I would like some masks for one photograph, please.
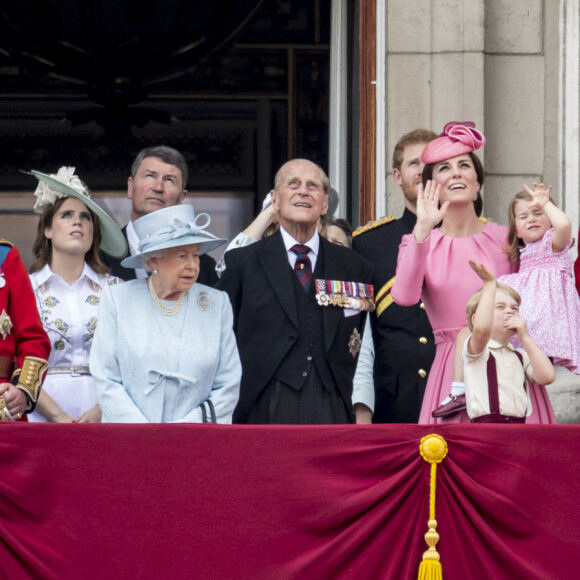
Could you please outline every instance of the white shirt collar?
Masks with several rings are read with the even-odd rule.
[[[301,243],[296,240],[280,225],[280,229],[284,244],[287,252],[290,252],[293,245]],[[305,243],[303,245],[309,246],[310,252],[317,256],[319,252],[320,241],[318,231],[315,231],[313,237]]]
[[[503,345],[503,344],[493,339],[490,339],[488,343],[488,347],[491,348],[496,349],[500,349],[504,347],[509,348],[507,349],[515,350],[511,343],[506,344],[508,345]]]
[[[39,286],[49,281],[52,277],[56,277],[62,280],[62,278],[57,274],[53,272],[48,264],[47,264],[35,275]],[[100,285],[99,275],[85,262],[83,268],[83,270],[79,279],[81,279],[84,277]]]
[[[135,255],[138,251],[139,243],[139,238],[134,228],[132,221],[129,221],[126,227],[127,238],[131,255]]]

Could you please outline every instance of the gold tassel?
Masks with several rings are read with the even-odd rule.
[[[439,535],[436,530],[437,524],[435,517],[436,468],[438,464],[445,458],[448,452],[447,444],[442,436],[435,434],[431,434],[422,438],[419,449],[420,453],[424,460],[431,464],[430,477],[430,501],[429,512],[428,531],[425,535],[425,540],[429,548],[423,555],[418,574],[418,580],[442,580],[442,567],[440,561],[440,556],[436,549],[436,545],[439,540]]]

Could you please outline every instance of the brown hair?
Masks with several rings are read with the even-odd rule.
[[[480,302],[483,289],[479,289],[468,301],[466,307],[466,317],[468,326],[470,331],[473,331],[472,318],[478,307]],[[508,285],[496,281],[496,291],[499,290],[505,293],[515,300],[518,305],[521,305],[521,298],[518,292]]]
[[[469,152],[468,154],[472,161],[476,172],[478,184],[483,187],[485,176],[482,162],[474,152]],[[422,178],[423,187],[426,185],[427,181],[432,180],[434,166],[435,168],[436,163],[426,164],[423,169]],[[476,215],[481,216],[483,209],[483,202],[481,193],[481,189],[477,194],[476,198],[473,203]]]
[[[397,143],[393,151],[392,162],[392,168],[400,170],[402,165],[405,147],[421,143],[428,143],[436,138],[437,134],[430,130],[419,128],[404,134]]]
[[[33,248],[33,254],[36,259],[30,268],[31,273],[41,270],[46,264],[50,264],[52,259],[52,241],[45,236],[45,229],[52,227],[54,217],[61,206],[69,197],[64,197],[56,200],[54,204],[48,205],[40,217],[37,229],[37,236]],[[85,256],[85,262],[96,272],[100,274],[110,273],[110,269],[102,262],[99,255],[101,240],[101,235],[100,224],[97,216],[91,209],[87,207],[93,223],[93,239],[91,247]]]
[[[518,201],[532,201],[533,199],[531,195],[524,190],[522,190],[514,195],[508,208],[508,247],[506,251],[509,263],[519,263],[520,249],[526,246],[524,241],[517,236],[516,227],[515,207]],[[556,205],[551,196],[549,198],[552,203]]]

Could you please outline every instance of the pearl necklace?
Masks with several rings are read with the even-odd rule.
[[[186,295],[185,293],[180,294],[174,306],[168,308],[162,303],[157,294],[154,288],[153,284],[152,277],[149,277],[148,281],[148,285],[150,293],[155,304],[161,313],[166,316],[174,316],[180,309],[183,303],[184,299]]]

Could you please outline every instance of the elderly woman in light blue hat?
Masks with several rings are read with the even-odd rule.
[[[227,293],[196,283],[199,270],[199,256],[226,243],[205,230],[211,221],[207,214],[195,215],[192,205],[179,205],[155,211],[135,221],[134,226],[139,239],[139,253],[122,261],[123,267],[144,268],[153,273],[146,279],[138,279],[107,288],[101,300],[99,322],[90,358],[90,365],[104,422],[150,423],[171,422],[208,422],[229,423],[239,396],[241,369],[233,328],[233,314]]]

